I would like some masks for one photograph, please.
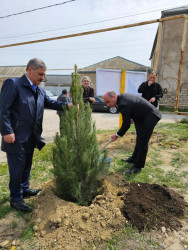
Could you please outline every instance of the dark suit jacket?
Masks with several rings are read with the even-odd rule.
[[[14,133],[15,135],[15,142],[12,144],[7,143],[2,139],[2,150],[8,153],[22,153],[31,152],[35,146],[40,149],[46,144],[41,141],[42,125],[44,107],[56,110],[63,110],[62,105],[66,105],[67,103],[58,102],[50,99],[46,94],[45,90],[39,87],[38,88],[37,94],[36,94],[28,80],[24,74],[22,77],[18,78],[7,79],[4,83],[1,90],[0,99],[0,130],[2,136]]]
[[[151,104],[148,101],[141,97],[133,94],[125,93],[127,94],[118,95],[117,98],[117,103],[119,111],[122,115],[123,117],[123,123],[121,127],[117,133],[119,136],[123,136],[130,127],[131,123],[131,119],[133,119],[134,123],[137,124],[141,123],[145,116],[150,113],[157,117],[158,117],[159,121],[161,119],[161,115],[159,111]]]
[[[57,99],[57,101],[60,101],[64,103],[65,102],[69,103],[68,102],[68,96],[64,95],[66,94],[61,94]],[[62,111],[58,110],[57,113],[60,117],[64,111]]]
[[[160,85],[161,84],[156,83],[156,82],[152,84],[149,87],[148,85],[148,81],[147,81],[145,82],[144,82],[140,85],[138,89],[138,93],[142,93],[142,97],[147,100],[149,101],[151,98],[155,97],[156,101],[151,104],[154,105],[156,107],[158,106],[158,102],[163,96],[163,91]]]

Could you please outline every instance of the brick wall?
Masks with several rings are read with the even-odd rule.
[[[188,108],[188,82],[185,82],[181,84],[179,99],[179,108]],[[160,101],[160,105],[162,106],[169,107],[174,107],[175,105],[175,101],[176,93],[174,92],[168,92],[166,95],[165,93],[163,97]]]

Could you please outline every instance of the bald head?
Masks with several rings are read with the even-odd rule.
[[[113,91],[108,91],[108,93],[107,91],[103,97],[104,101],[107,105],[107,106],[111,107],[115,107],[117,104],[117,96],[115,92]]]

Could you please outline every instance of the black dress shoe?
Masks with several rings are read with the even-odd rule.
[[[129,157],[128,159],[122,159],[120,160],[128,163],[134,163],[134,158],[131,157],[133,156]]]
[[[10,202],[11,207],[12,207],[19,211],[27,212],[31,211],[31,207],[30,207],[23,201],[20,201],[16,202]]]
[[[23,197],[24,198],[25,198],[37,195],[41,190],[42,192],[42,189],[30,189],[25,191],[24,190]]]
[[[128,174],[135,174],[141,172],[141,169],[139,168],[137,168],[133,165],[130,169],[125,171],[124,173],[125,175]]]

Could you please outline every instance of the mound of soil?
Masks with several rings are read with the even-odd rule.
[[[68,202],[57,197],[54,187],[54,182],[48,182],[43,188],[43,190],[37,198],[36,196],[34,204],[35,208],[33,212],[32,219],[35,225],[34,229],[35,231],[35,240],[38,241],[39,246],[43,249],[53,249],[51,248],[60,249],[86,249],[90,243],[94,247],[96,243],[109,238],[115,233],[121,230],[123,225],[127,224],[127,221],[121,212],[121,208],[123,207],[123,201],[120,195],[129,190],[128,189],[122,179],[119,175],[115,175],[106,178],[103,183],[103,190],[101,195],[96,196],[91,205],[87,207],[85,206],[80,206],[77,204],[72,202]]]
[[[182,196],[181,196],[172,190],[169,189],[165,186],[161,186],[157,184],[137,183],[131,183],[127,186],[129,186],[129,191],[122,197],[124,201],[124,205],[122,211],[124,215],[130,223],[141,231],[146,228],[151,229],[158,229],[162,227],[172,229],[176,229],[182,226],[181,222],[177,219],[184,215],[184,209],[186,204]]]

